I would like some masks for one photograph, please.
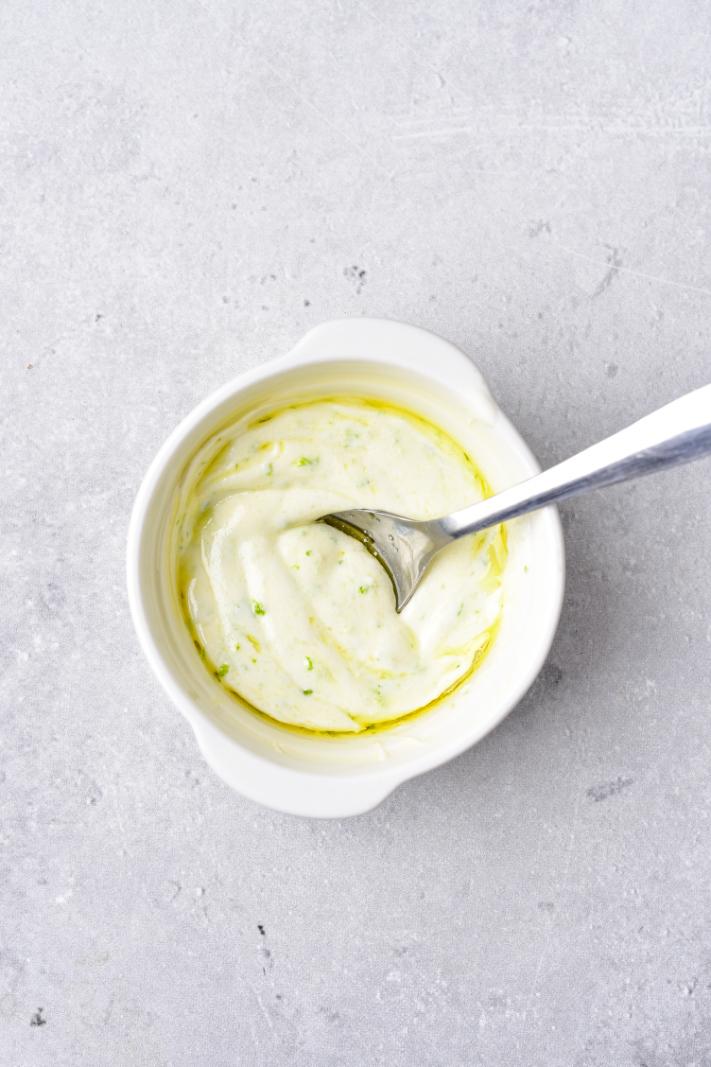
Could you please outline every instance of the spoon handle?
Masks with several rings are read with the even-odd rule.
[[[441,526],[450,537],[457,538],[582,493],[685,463],[711,453],[711,383],[687,394],[634,423],[630,426],[536,476],[483,501],[440,520]]]

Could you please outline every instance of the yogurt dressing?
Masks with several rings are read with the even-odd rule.
[[[469,455],[446,433],[418,416],[378,401],[339,398],[303,402],[256,420],[243,417],[204,444],[189,467],[181,488],[173,546],[181,608],[199,653],[218,681],[256,710],[281,723],[314,731],[356,733],[390,723],[430,706],[472,673],[493,639],[502,608],[502,576],[507,551],[502,527],[455,543],[437,557],[408,606],[398,616],[389,579],[379,564],[357,540],[314,520],[326,513],[353,507],[374,507],[426,519],[461,508],[487,495],[487,487]]]

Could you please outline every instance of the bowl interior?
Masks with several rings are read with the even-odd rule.
[[[142,621],[142,637],[153,666],[166,689],[200,734],[200,724],[211,723],[229,747],[235,741],[242,751],[299,772],[350,775],[400,767],[402,777],[439,762],[476,741],[500,721],[533,680],[546,655],[558,620],[563,580],[563,561],[558,518],[550,509],[507,524],[509,553],[504,575],[504,611],[499,632],[480,668],[450,696],[425,714],[373,734],[335,738],[298,734],[259,718],[231,696],[205,671],[178,610],[169,536],[175,517],[177,489],[189,461],[204,441],[246,410],[257,415],[297,400],[333,396],[373,397],[395,402],[437,423],[468,450],[495,492],[537,473],[535,460],[503,415],[492,408],[492,417],[484,421],[472,411],[481,411],[481,390],[473,373],[470,389],[451,389],[424,375],[376,362],[330,360],[269,372],[246,386],[237,382],[197,409],[164,445],[143,488],[143,518],[136,536],[136,587]]]

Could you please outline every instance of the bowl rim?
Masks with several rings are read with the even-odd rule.
[[[562,527],[555,507],[540,513],[547,520],[547,535],[553,556],[554,585],[547,600],[547,613],[539,634],[537,654],[498,708],[487,719],[425,751],[404,764],[355,768],[346,775],[287,767],[245,748],[238,740],[223,733],[202,708],[179,686],[148,621],[140,564],[144,530],[152,499],[184,439],[213,411],[251,386],[310,363],[333,365],[346,362],[395,366],[452,389],[452,376],[476,389],[483,405],[500,425],[533,475],[541,468],[522,437],[493,399],[479,370],[463,351],[437,335],[416,326],[387,319],[336,319],[313,327],[287,354],[240,373],[202,399],[173,429],[154,456],[140,484],[131,513],[127,542],[127,582],[130,613],[140,646],[153,673],[166,694],[191,725],[202,754],[213,770],[230,786],[257,803],[285,812],[314,817],[340,817],[362,813],[378,805],[400,784],[445,763],[479,742],[509,714],[533,683],[548,656],[560,619],[565,589],[565,554]],[[430,363],[434,353],[437,357],[435,370]],[[366,358],[363,351],[378,353]]]

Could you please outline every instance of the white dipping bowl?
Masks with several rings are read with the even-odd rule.
[[[288,813],[316,817],[342,817],[361,813],[377,805],[402,782],[442,764],[479,741],[501,721],[527,690],[545,661],[554,635],[562,604],[565,564],[561,525],[552,507],[507,524],[509,554],[504,573],[504,608],[499,632],[479,669],[430,711],[370,735],[330,737],[293,732],[256,715],[215,681],[201,661],[179,611],[170,564],[169,542],[176,487],[195,450],[234,414],[329,395],[376,397],[392,401],[436,423],[465,447],[495,492],[536,474],[540,468],[527,446],[493,401],[479,372],[462,352],[443,339],[413,326],[385,320],[355,319],[326,323],[311,330],[287,356],[237,377],[203,401],[175,429],[152,462],[135,500],[128,537],[128,591],[132,616],[141,646],[160,684],[191,725],[206,761],[231,787],[259,803]]]

